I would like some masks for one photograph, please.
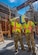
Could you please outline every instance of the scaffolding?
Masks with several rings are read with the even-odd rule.
[[[1,41],[4,42],[4,39],[2,30],[1,21],[0,24],[0,43]]]

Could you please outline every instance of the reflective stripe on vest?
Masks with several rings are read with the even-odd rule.
[[[19,28],[20,27],[16,27],[16,21],[15,24],[13,28],[13,30],[20,29],[21,31],[21,27]]]
[[[31,22],[28,24],[30,24],[28,28],[25,27],[24,31],[28,29],[29,30],[31,31],[32,29]]]

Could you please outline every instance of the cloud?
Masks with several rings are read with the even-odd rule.
[[[14,0],[9,0],[11,3],[16,1]]]
[[[33,3],[33,6],[36,11],[38,10],[38,1],[37,1]]]
[[[38,1],[37,1],[32,4],[34,5],[38,4]]]

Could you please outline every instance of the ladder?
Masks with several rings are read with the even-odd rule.
[[[4,42],[3,31],[2,32],[1,22],[0,24],[0,42]]]

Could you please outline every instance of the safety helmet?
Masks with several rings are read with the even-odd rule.
[[[29,17],[25,15],[25,18],[29,19]]]

